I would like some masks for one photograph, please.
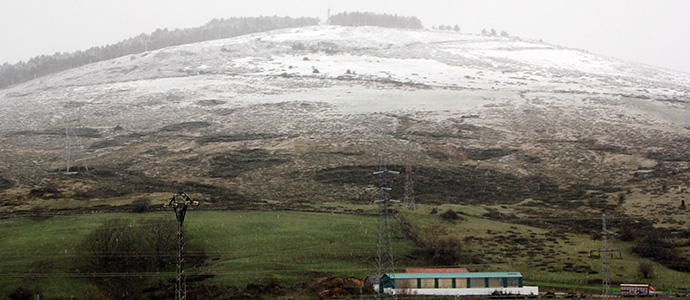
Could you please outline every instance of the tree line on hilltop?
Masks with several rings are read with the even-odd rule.
[[[56,53],[52,55],[42,55],[34,57],[27,61],[14,64],[5,63],[0,66],[0,88],[4,88],[12,85],[22,83],[43,76],[92,63],[163,48],[167,47],[238,36],[253,33],[285,28],[300,27],[318,24],[319,18],[300,18],[280,17],[274,16],[272,17],[262,17],[215,19],[202,26],[193,28],[169,30],[166,28],[157,30],[149,34],[143,34],[110,45],[93,47],[87,50],[65,53]]]
[[[330,25],[353,26],[374,26],[396,28],[423,29],[423,25],[419,19],[413,16],[409,17],[384,14],[379,14],[368,12],[343,12],[330,16],[328,20]]]
[[[319,18],[302,17],[298,18],[271,16],[273,17],[251,17],[220,19],[215,19],[200,27],[170,30],[166,28],[157,30],[149,34],[142,34],[110,45],[93,47],[86,50],[69,53],[56,53],[52,55],[42,55],[34,57],[26,62],[21,61],[15,64],[4,63],[0,68],[0,89],[13,85],[25,82],[43,76],[92,63],[129,55],[142,53],[167,47],[233,37],[253,33],[285,28],[301,27],[319,24]],[[329,17],[329,23],[334,25],[351,26],[371,26],[422,29],[422,23],[418,18],[365,12],[344,12]]]

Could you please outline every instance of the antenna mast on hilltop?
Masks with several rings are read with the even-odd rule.
[[[183,225],[187,210],[190,205],[198,205],[199,201],[194,201],[183,192],[179,192],[178,194],[174,195],[168,204],[164,205],[164,207],[172,207],[175,213],[178,224],[178,251],[177,255],[178,257],[176,279],[176,300],[186,300],[186,285],[184,275],[184,256],[183,258],[184,242],[183,238],[184,230]]]
[[[602,259],[602,271],[603,275],[602,284],[602,295],[605,300],[611,299],[611,291],[610,272],[609,257],[609,253],[614,252],[618,252],[621,258],[621,251],[618,249],[608,249],[608,244],[607,239],[609,234],[615,235],[617,234],[607,230],[605,218],[605,212],[602,215],[602,230],[600,234],[602,235],[602,247],[599,249],[590,251],[590,258],[593,252],[599,252]]]
[[[387,185],[387,174],[399,174],[399,172],[388,170],[384,163],[383,153],[380,153],[379,169],[372,174],[378,176],[378,187],[372,189],[378,189],[379,198],[374,202],[379,204],[379,209],[377,247],[377,276],[382,276],[386,273],[394,273],[394,267],[393,250],[391,240],[391,233],[389,219],[389,202],[401,202],[396,200],[392,200],[388,198],[388,191],[392,190]],[[379,280],[379,290],[375,292],[375,298],[380,299],[381,286],[382,282]],[[398,299],[394,294],[393,298]]]

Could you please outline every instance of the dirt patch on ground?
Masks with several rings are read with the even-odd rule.
[[[319,297],[322,299],[338,299],[353,296],[360,295],[364,286],[364,281],[360,279],[352,277],[332,277],[327,279],[321,278],[315,288],[318,292]]]

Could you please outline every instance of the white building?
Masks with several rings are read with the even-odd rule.
[[[494,293],[505,294],[534,295],[539,295],[538,286],[523,286],[523,280],[522,275],[518,272],[470,272],[468,273],[392,273],[382,276],[379,284],[373,287],[381,293],[395,294],[440,295],[490,295]]]

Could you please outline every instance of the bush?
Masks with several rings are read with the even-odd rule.
[[[653,278],[654,274],[654,265],[650,262],[642,262],[638,264],[638,276],[639,276],[646,279],[647,278]]]
[[[33,298],[33,292],[29,290],[22,287],[18,287],[17,289],[8,295],[8,298],[14,300],[29,300]]]
[[[626,201],[626,195],[623,193],[619,193],[618,196],[618,204],[621,205]]]
[[[13,187],[14,187],[14,182],[11,181],[5,178],[1,177],[0,178],[0,190],[4,190],[9,189]]]
[[[108,296],[126,298],[137,297],[145,282],[138,276],[131,276],[145,272],[155,272],[170,269],[176,259],[177,245],[177,223],[173,220],[154,219],[145,221],[139,224],[120,219],[113,219],[106,222],[87,236],[78,249],[86,255],[76,258],[75,265],[78,270],[92,275],[98,284],[102,285],[105,291],[109,291]],[[103,277],[97,274],[109,274]]]
[[[673,249],[664,247],[664,246],[644,241],[635,245],[632,250],[639,255],[646,258],[650,258],[656,261],[672,261],[676,259],[677,253]]]
[[[458,220],[462,221],[463,219],[460,215],[453,210],[451,209],[450,209],[445,212],[440,214],[439,217],[444,220],[446,221],[453,222],[457,220]]]
[[[461,261],[462,257],[460,254],[464,247],[463,241],[461,237],[455,234],[449,233],[442,223],[435,221],[426,224],[421,230],[420,239],[423,245],[423,249],[422,251],[425,258],[429,260],[435,265],[450,266],[455,265]]]
[[[639,234],[638,231],[633,226],[629,225],[625,225],[620,228],[619,237],[619,239],[623,241],[633,241],[637,240]]]
[[[136,198],[132,203],[132,211],[136,213],[141,213],[148,212],[151,204],[151,201],[147,198]]]
[[[662,237],[668,236],[661,230],[657,229],[648,233],[646,238],[635,245],[632,249],[633,252],[645,258],[649,258],[673,270],[685,272],[690,272],[690,261],[678,251],[677,246],[662,239]]]

